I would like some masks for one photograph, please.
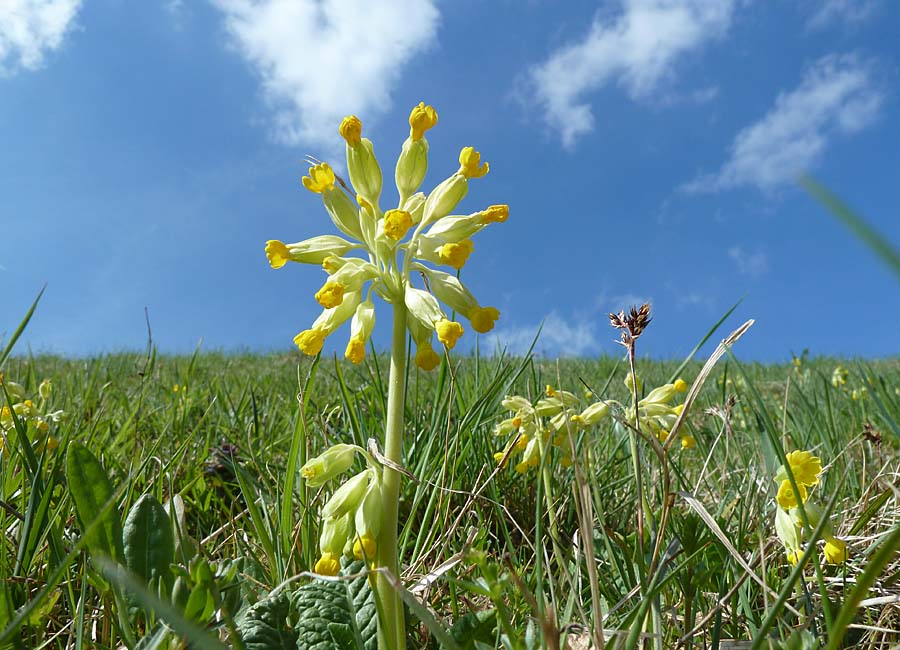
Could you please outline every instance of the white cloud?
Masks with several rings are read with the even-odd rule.
[[[746,276],[755,278],[764,274],[768,269],[768,257],[764,251],[758,250],[752,253],[746,250],[740,245],[735,245],[728,249],[728,255],[735,264],[740,274]]]
[[[621,12],[615,17],[598,15],[583,40],[556,50],[547,60],[529,69],[528,80],[550,126],[560,134],[564,146],[572,147],[579,136],[592,131],[594,124],[594,116],[586,95],[612,82],[622,84],[633,99],[644,100],[651,98],[662,82],[671,77],[679,60],[710,41],[722,38],[728,30],[737,0],[621,0]]]
[[[851,55],[841,56],[830,55],[821,59],[808,69],[800,85],[792,91],[779,94],[772,109],[761,120],[739,131],[732,145],[729,158],[718,172],[702,176],[682,188],[689,192],[711,192],[751,185],[766,193],[794,181],[798,174],[815,166],[822,157],[830,140],[836,136],[853,134],[872,124],[877,119],[884,95],[874,80],[872,66]]]
[[[41,67],[45,54],[60,47],[81,5],[81,0],[1,0],[0,5],[0,75],[12,74],[20,70],[35,70]]]
[[[595,334],[602,329],[608,329],[608,322],[604,314],[594,318],[577,317],[567,321],[554,310],[543,319],[543,327],[540,322],[529,325],[500,328],[487,335],[487,350],[506,349],[509,354],[520,355],[526,353],[540,328],[540,334],[534,348],[535,352],[548,357],[563,356],[581,356],[598,352],[601,347]]]
[[[858,24],[868,19],[874,14],[878,4],[878,0],[816,0],[817,9],[807,22],[807,29],[820,29],[833,24]]]
[[[439,14],[432,0],[212,0],[225,16],[226,28],[237,49],[259,74],[266,99],[274,112],[275,133],[285,143],[323,146],[329,154],[338,148],[337,128],[342,117],[350,113],[359,115],[366,122],[390,108],[392,88],[398,80],[403,67],[416,54],[426,49],[436,38]]]

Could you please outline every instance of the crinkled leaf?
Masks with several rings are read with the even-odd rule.
[[[377,614],[373,595],[366,577],[361,576],[352,580],[333,582],[318,580],[303,586],[294,593],[294,606],[299,615],[295,630],[298,634],[296,649],[301,650],[375,650],[377,646]],[[363,562],[355,562],[346,566],[340,573],[345,576],[360,573],[365,568]]]
[[[114,490],[99,460],[81,443],[74,442],[69,445],[66,460],[66,478],[80,527],[87,536],[86,546],[92,555],[99,554],[120,562],[124,555],[121,522],[114,503]]]
[[[476,642],[493,642],[495,638],[496,617],[494,609],[488,609],[467,614],[459,619],[450,630],[450,634],[463,650],[471,650],[477,647]]]
[[[258,602],[247,609],[237,622],[237,629],[243,641],[246,650],[292,650],[297,647],[297,632],[290,629],[288,618],[291,607],[290,598],[283,593],[273,597],[267,598]]]
[[[151,494],[144,494],[132,507],[126,518],[123,529],[124,552],[126,566],[149,586],[155,586],[162,582],[166,585],[172,585],[170,565],[174,560],[174,542],[171,523],[167,514],[162,505]]]

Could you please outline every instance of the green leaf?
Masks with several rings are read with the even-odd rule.
[[[377,616],[373,593],[364,575],[354,579],[329,582],[318,580],[301,587],[294,593],[294,606],[298,613],[297,631],[298,635],[296,647],[300,650],[375,650],[377,646]],[[364,570],[364,562],[355,562],[346,566],[340,573],[345,576],[356,574]]]
[[[463,650],[475,650],[477,642],[491,643],[495,640],[496,616],[495,610],[489,609],[466,614],[457,621],[450,630],[450,634]]]
[[[99,554],[120,562],[124,559],[121,522],[115,507],[115,493],[105,471],[97,458],[82,443],[70,443],[66,459],[66,479],[75,507],[78,523],[87,536],[86,546],[92,555]]]
[[[154,590],[161,581],[166,586],[172,584],[170,565],[174,560],[174,542],[171,523],[163,506],[150,494],[144,494],[132,507],[125,520],[123,531],[124,555],[125,563],[129,570]]]
[[[267,598],[258,602],[249,608],[237,621],[237,629],[243,641],[245,650],[294,650],[297,646],[297,632],[289,628],[288,621],[291,605],[290,599],[286,594],[282,593],[276,596]]]

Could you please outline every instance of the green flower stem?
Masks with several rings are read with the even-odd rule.
[[[398,465],[402,464],[402,442],[404,423],[404,401],[405,397],[407,309],[402,299],[394,303],[394,313],[384,452],[386,459]],[[386,465],[383,476],[383,494],[385,511],[377,546],[377,563],[399,579],[398,542],[398,516],[400,473]],[[376,584],[376,593],[381,605],[382,624],[379,628],[379,650],[404,650],[406,646],[404,614],[401,600],[398,594],[384,577],[379,574]]]

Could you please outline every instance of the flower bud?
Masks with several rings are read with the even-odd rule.
[[[310,487],[319,487],[332,478],[344,473],[352,466],[356,453],[361,449],[355,445],[343,444],[335,444],[320,455],[307,461],[300,469],[301,474]]]
[[[609,413],[609,406],[605,401],[600,401],[592,404],[585,409],[580,415],[581,424],[584,426],[590,426],[595,424],[604,418]]]
[[[429,146],[426,139],[422,138],[415,140],[409,138],[404,142],[397,163],[395,173],[395,179],[400,198],[404,199],[417,191],[423,181],[427,171]]]
[[[323,202],[327,211],[336,227],[349,236],[357,240],[363,240],[360,222],[360,210],[356,203],[340,188],[333,187],[322,192]]]
[[[355,528],[357,537],[353,548],[355,556],[359,559],[363,559],[363,553],[368,560],[374,560],[376,549],[376,541],[380,529],[384,508],[382,490],[380,481],[376,478],[370,482],[367,491],[355,513]]]
[[[401,209],[409,213],[414,224],[417,224],[422,220],[426,198],[423,192],[417,192],[402,202]]]
[[[355,510],[359,505],[374,474],[374,470],[368,469],[352,477],[339,487],[322,509],[321,513],[324,518],[335,517],[340,517]]]
[[[38,390],[40,396],[42,400],[46,401],[50,398],[52,391],[52,385],[50,379],[44,379],[40,384]]]
[[[427,197],[424,208],[423,220],[426,224],[430,224],[448,215],[465,196],[468,190],[468,182],[466,176],[459,173],[455,173],[436,187]]]
[[[330,517],[323,520],[320,536],[319,543],[320,550],[323,555],[330,553],[336,557],[341,555],[344,547],[352,532],[351,519],[351,513],[347,513],[339,517]]]
[[[382,188],[382,175],[380,167],[374,153],[374,149],[370,140],[363,137],[356,146],[347,145],[346,150],[348,170],[351,182],[353,186],[361,196],[365,198],[370,205],[377,205]]]
[[[800,530],[796,525],[792,518],[787,512],[780,508],[776,508],[775,519],[775,529],[778,537],[784,546],[788,554],[788,559],[791,560],[791,553],[801,553]],[[790,563],[796,564],[796,559]]]
[[[648,404],[668,404],[675,396],[677,391],[674,384],[665,384],[656,388],[655,388],[643,399],[639,402],[641,406]]]
[[[414,287],[407,285],[404,300],[411,316],[412,316],[429,329],[434,329],[435,325],[438,321],[444,320],[444,315],[439,305],[437,300],[432,294]]]

